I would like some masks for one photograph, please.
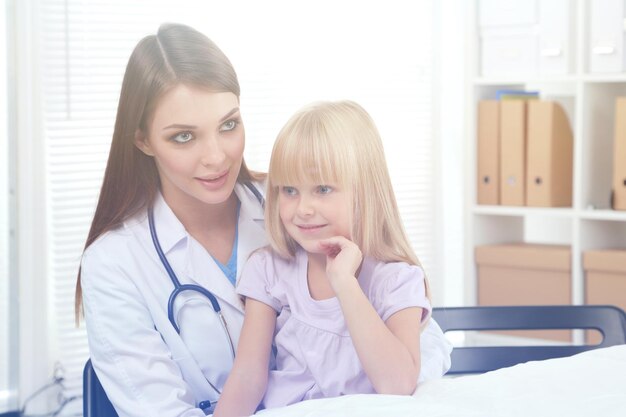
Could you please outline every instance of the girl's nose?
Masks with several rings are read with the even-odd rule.
[[[220,165],[224,160],[226,155],[218,139],[216,138],[208,138],[203,145],[201,152],[201,161],[202,165],[207,166]]]
[[[315,212],[314,205],[312,199],[304,196],[301,196],[298,203],[297,210],[297,214],[301,217],[308,217],[312,216]]]

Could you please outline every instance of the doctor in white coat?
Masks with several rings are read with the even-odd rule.
[[[203,416],[212,411],[231,367],[243,320],[243,304],[234,291],[237,279],[250,253],[267,244],[263,224],[263,176],[250,172],[243,161],[245,136],[239,108],[239,86],[236,74],[227,57],[204,35],[184,25],[167,24],[160,27],[158,33],[141,40],[130,57],[124,78],[109,158],[97,207],[85,247],[77,284],[77,315],[84,312],[93,366],[109,398],[120,416]],[[439,378],[449,368],[450,347],[436,323],[432,320],[421,336],[421,347],[437,359],[421,366],[425,379]],[[169,306],[171,295],[178,284],[194,286],[192,290],[182,291]]]

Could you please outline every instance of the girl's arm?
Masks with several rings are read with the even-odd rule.
[[[325,241],[322,245],[327,254],[327,276],[339,301],[354,345],[362,365],[376,391],[382,394],[411,394],[415,391],[420,370],[420,325],[423,310],[418,307],[412,307],[401,310],[389,317],[386,322],[382,320],[362,290],[355,276],[361,257],[360,249],[352,242],[342,237],[334,237]]]
[[[239,416],[248,416],[254,413],[266,390],[272,341],[276,320],[276,313],[273,308],[259,301],[249,298],[245,302],[245,317],[237,349],[235,362],[224,387],[213,417],[226,416],[230,417]]]

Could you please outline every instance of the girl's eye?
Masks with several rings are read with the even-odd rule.
[[[332,187],[325,185],[320,185],[318,188],[318,192],[321,194],[328,194],[333,191]]]
[[[238,125],[240,123],[239,120],[233,119],[229,120],[228,120],[221,125],[220,131],[225,132],[231,131],[235,129]]]
[[[289,186],[283,186],[282,189],[283,194],[287,195],[288,196],[293,196],[297,194],[297,189],[293,187]]]
[[[181,132],[176,134],[169,139],[173,141],[174,142],[182,144],[191,141],[194,137],[192,133],[193,132],[186,131],[185,132]]]

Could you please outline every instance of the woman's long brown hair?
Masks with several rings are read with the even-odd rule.
[[[145,132],[160,98],[163,94],[176,85],[184,84],[217,92],[231,92],[239,98],[240,89],[236,73],[227,57],[213,42],[204,35],[190,27],[178,24],[162,24],[156,34],[145,37],[136,46],[129,59],[123,80],[109,156],[95,213],[85,245],[85,250],[103,234],[120,227],[125,220],[149,206],[153,201],[159,189],[159,177],[153,158],[146,155],[134,145],[136,131]],[[75,311],[77,325],[80,319],[82,308],[81,272],[79,267],[76,286]],[[239,181],[248,181],[253,178],[244,161],[239,174]]]

